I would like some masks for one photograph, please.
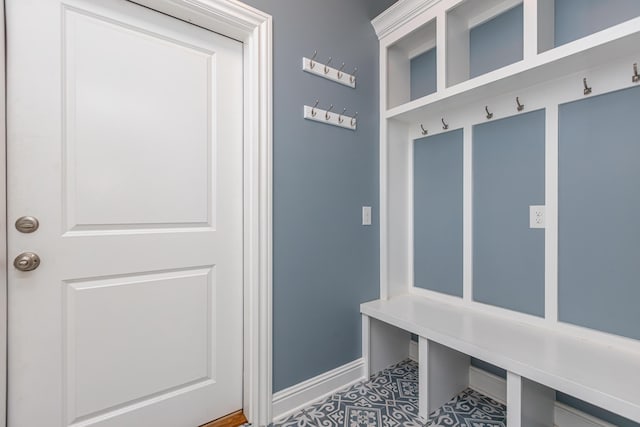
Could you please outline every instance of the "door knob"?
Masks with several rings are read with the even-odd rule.
[[[26,252],[17,256],[14,261],[14,267],[19,270],[24,272],[35,270],[40,264],[40,258],[37,254],[30,252]]]

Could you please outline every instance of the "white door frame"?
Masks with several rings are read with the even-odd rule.
[[[244,332],[243,407],[245,415],[253,425],[266,426],[271,422],[272,380],[272,173],[272,21],[271,16],[235,0],[128,0],[243,42],[243,110],[244,226],[244,279],[243,292]],[[0,108],[0,211],[7,227],[11,226],[6,215],[6,107],[5,84],[0,84],[0,96],[2,100]],[[0,347],[0,367],[7,367],[7,270],[9,266],[4,264],[5,274],[0,274]],[[6,427],[6,369],[0,369],[0,427]],[[6,65],[4,19],[0,23],[0,81],[5,82]],[[6,228],[0,226],[0,263],[7,261]],[[0,4],[0,16],[4,17],[4,0]]]

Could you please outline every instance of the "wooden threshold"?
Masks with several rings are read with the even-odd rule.
[[[201,426],[199,427],[237,427],[243,425],[248,421],[244,415],[242,410],[238,411],[228,415],[215,420]]]

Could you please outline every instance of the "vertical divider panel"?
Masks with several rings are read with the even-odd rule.
[[[509,371],[507,373],[507,415],[506,424],[511,427],[514,426],[518,427],[521,426],[522,414],[522,378],[518,375]]]
[[[446,75],[446,86],[448,87],[464,81],[469,78],[469,69],[470,65],[468,51],[469,53],[469,34],[466,21],[462,18],[457,16],[453,13],[448,13],[445,20],[446,30]]]
[[[409,332],[373,318],[369,318],[369,360],[368,367],[370,375],[375,374],[392,365],[401,362],[409,357],[409,344],[411,336]]]
[[[364,368],[366,379],[369,379],[371,375],[370,364],[371,353],[370,350],[370,317],[364,314],[361,314],[361,324],[362,356],[365,365]]]
[[[391,108],[409,101],[410,99],[410,61],[405,57],[405,53],[400,49],[396,47],[389,47],[387,51],[387,62],[388,66],[387,77],[387,88],[388,94],[385,109]]]
[[[469,386],[469,372],[470,356],[419,336],[419,362],[420,366],[419,389],[419,415],[427,420],[429,414],[440,407]]]
[[[552,49],[555,44],[555,0],[537,0],[537,8],[535,17],[537,21],[537,49],[536,53],[540,53]]]
[[[538,52],[538,41],[539,37],[538,32],[539,29],[538,24],[538,1],[524,1],[523,6],[523,59],[528,60],[534,58]]]
[[[448,67],[447,62],[447,21],[446,13],[444,10],[438,14],[436,19],[436,46],[437,48],[436,53],[437,81],[436,85],[438,93],[445,90],[447,85],[447,73]]]
[[[555,391],[552,389],[522,377],[512,372],[507,372],[507,426],[540,427],[547,427],[555,425],[554,424]]]
[[[545,310],[545,320],[552,322],[557,322],[558,316],[558,106],[554,104],[547,107],[545,111],[545,204]]]
[[[409,221],[410,217],[409,210],[411,206],[409,188],[411,178],[409,174],[410,162],[410,142],[406,124],[388,119],[387,124],[387,161],[386,170],[387,228],[386,232],[387,248],[387,284],[385,293],[381,292],[381,299],[408,292],[410,272],[412,267],[409,262],[410,255],[409,250],[411,239],[409,234],[410,228]]]
[[[469,125],[464,127],[463,132],[463,300],[470,302],[473,300],[473,158],[472,127]]]

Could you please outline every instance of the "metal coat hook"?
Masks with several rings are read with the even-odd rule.
[[[324,66],[324,73],[326,74],[331,70],[328,67],[328,66],[331,62],[332,61],[332,57],[329,57],[328,61],[327,62]]]
[[[638,72],[638,64],[634,62],[633,67],[634,74],[632,77],[632,82],[636,83],[639,82],[640,82],[640,76]]]
[[[316,58],[317,54],[317,50],[315,50],[313,55],[311,59],[309,61],[310,68],[313,69],[315,66],[314,59]]]
[[[493,113],[489,112],[488,107],[489,106],[485,106],[486,116],[487,119],[492,119],[493,117]]]
[[[343,73],[342,71],[345,66],[345,65],[344,61],[338,70],[337,73],[338,80],[339,79],[341,79],[343,75]]]
[[[342,112],[342,114],[341,112],[338,118],[338,122],[343,124],[344,118],[342,117],[347,110],[347,108],[344,108]]]
[[[350,123],[352,127],[354,127],[356,123],[356,120],[358,116],[358,112],[355,112],[355,114],[353,118],[352,116]]]
[[[519,97],[516,97],[517,109],[517,111],[522,111],[524,108],[524,104],[521,104],[519,100]]]
[[[428,130],[423,127],[423,124],[420,124],[421,132],[422,130],[422,135],[426,135],[428,134]]]
[[[444,120],[444,118],[441,118],[441,121],[443,125],[443,130],[448,130],[449,126]]]
[[[355,67],[353,72],[352,73],[350,77],[350,82],[353,83],[355,82],[356,78],[356,76],[358,69],[359,68]]]
[[[316,101],[313,107],[312,108],[311,113],[312,117],[315,117],[316,116],[316,112],[315,109],[317,106],[319,102],[319,100],[316,100]]]
[[[592,88],[588,86],[586,76],[583,80],[584,89],[583,91],[584,95],[588,95],[591,94],[592,90]]]
[[[329,114],[330,112],[333,108],[334,107],[332,103],[325,113],[325,120],[329,120],[330,118],[330,114]]]

